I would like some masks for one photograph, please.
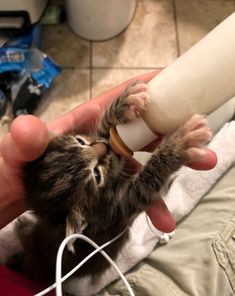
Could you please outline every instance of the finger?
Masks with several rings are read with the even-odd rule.
[[[20,153],[18,149],[13,141],[10,133],[8,133],[3,139],[0,145],[0,149],[1,155],[4,160],[4,162],[11,166],[12,167],[18,167],[22,162],[22,158]]]
[[[187,166],[193,169],[198,170],[208,170],[212,169],[216,166],[218,159],[217,161],[217,156],[215,152],[208,148],[203,148],[200,150],[203,150],[205,152],[203,157],[201,157],[196,161],[191,162],[186,165]],[[160,137],[150,144],[143,149],[142,148],[143,151],[152,152],[160,143],[163,137],[164,136],[160,136]]]
[[[93,99],[93,100],[97,100],[100,106],[104,107],[111,103],[111,102],[121,94],[123,93],[123,92],[131,82],[135,81],[140,80],[144,82],[148,82],[149,81],[158,74],[160,73],[162,69],[157,69],[159,70],[152,71],[148,73],[146,73],[130,79],[126,81],[118,86],[113,88],[107,92],[100,96]]]
[[[59,118],[48,125],[49,130],[53,131],[60,135],[71,132],[88,132],[93,129],[97,121],[102,114],[104,108],[108,105],[122,93],[131,82],[131,81],[140,80],[147,82],[157,75],[161,71],[160,69],[155,71],[150,72],[131,79],[95,98],[83,104],[71,111],[65,114]]]
[[[80,106],[65,114],[51,123],[48,124],[48,128],[49,130],[54,132],[58,135],[62,135],[71,132],[77,132],[84,133],[88,132],[93,129],[99,117],[102,113],[102,108],[97,102],[92,100]]]
[[[169,233],[175,230],[176,226],[176,222],[174,218],[169,211],[165,203],[162,198],[159,195],[153,205],[146,210],[146,212],[150,219],[153,225],[159,230],[163,232]]]
[[[216,165],[218,160],[217,157],[216,153],[208,148],[207,148],[202,149],[206,152],[204,157],[197,161],[188,163],[187,166],[193,169],[198,170],[208,170],[213,169]]]
[[[30,115],[26,115],[17,117],[12,123],[10,133],[5,136],[0,145],[1,154],[5,162],[12,166],[19,166],[22,162],[26,161],[30,161],[35,159],[41,155],[45,150],[48,144],[49,140],[49,135],[48,130],[43,122],[38,118],[34,116]]]
[[[134,174],[140,170],[142,166],[136,159],[132,158],[127,158],[129,159],[125,159],[125,168],[128,169],[128,173],[130,174]]]

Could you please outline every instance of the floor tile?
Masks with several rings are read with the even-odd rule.
[[[14,117],[13,116],[12,107],[11,109],[10,104],[7,109],[5,114],[0,119],[0,140],[8,133],[10,129],[11,123]]]
[[[198,41],[227,17],[235,11],[235,0],[196,0],[175,0],[176,11],[177,17],[177,24],[179,44],[180,54],[181,54],[191,47]]]
[[[149,70],[143,69],[95,69],[93,70],[92,71],[92,98],[93,98],[124,82],[129,79],[142,74],[145,73],[149,72]]]
[[[49,122],[66,112],[74,108],[88,100],[90,96],[90,92],[89,87],[90,79],[89,70],[81,69],[77,69],[73,70],[63,70],[60,76],[57,77],[51,87],[45,95],[36,113],[36,115],[42,118],[45,122]]]
[[[86,68],[90,67],[90,42],[82,39],[75,34],[68,26],[67,24],[57,24],[59,25],[46,26],[44,27],[42,45],[42,50],[54,59],[56,63],[65,68]]]
[[[143,68],[160,67],[168,64],[174,60],[177,56],[176,40],[173,9],[172,0],[161,0],[157,1],[149,0],[139,0],[138,3],[136,12],[132,22],[124,33],[117,37],[108,41],[102,42],[94,42],[92,45],[92,67],[120,67],[129,68],[136,67]]]

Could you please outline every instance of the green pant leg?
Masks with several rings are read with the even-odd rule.
[[[189,216],[180,223],[177,228],[175,237],[166,245],[162,246],[156,248],[149,257],[139,264],[128,273],[127,278],[130,282],[134,290],[136,296],[146,296],[150,295],[159,296],[185,295],[196,296],[229,296],[234,295],[235,283],[234,279],[235,259],[235,166],[225,174],[208,194],[204,198]],[[106,288],[100,295],[129,295],[123,283],[119,280]]]

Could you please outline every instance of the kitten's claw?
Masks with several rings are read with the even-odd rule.
[[[173,134],[170,136],[171,140],[175,142],[176,149],[182,149],[182,151],[186,156],[187,162],[195,161],[199,160],[206,155],[206,151],[202,147],[210,141],[212,137],[212,133],[207,124],[207,120],[204,116],[197,114],[193,115],[188,121]]]
[[[130,121],[140,116],[140,115],[146,108],[150,100],[150,96],[149,94],[147,85],[144,82],[140,81],[136,81],[128,87],[127,91],[125,95],[125,100],[129,107],[125,112],[125,117]]]
[[[185,141],[188,147],[201,147],[209,141],[210,141],[212,137],[212,133],[208,125],[207,119],[203,116],[198,114],[195,114],[191,119],[187,121],[183,127],[185,135]]]

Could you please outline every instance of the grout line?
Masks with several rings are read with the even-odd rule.
[[[173,6],[174,22],[175,26],[176,40],[177,55],[179,58],[180,54],[179,39],[178,26],[177,13],[176,4],[176,0],[172,0],[173,2]]]
[[[167,66],[165,65],[161,66],[153,67],[145,67],[147,66],[140,67],[142,66],[136,67],[104,67],[106,66],[102,67],[93,67],[94,70],[103,70],[108,69],[113,70],[111,69],[116,70],[138,70],[145,69],[154,70],[161,69]]]
[[[64,70],[156,70],[161,69],[166,67],[166,65],[161,65],[163,66],[151,67],[118,67],[96,67],[69,67],[65,66],[65,67],[62,66],[61,68]]]
[[[93,43],[94,42],[90,41],[90,60],[89,75],[89,95],[91,99],[92,97],[92,89],[93,85],[92,82],[93,74],[93,70],[92,66],[93,62],[92,57],[93,59]]]

